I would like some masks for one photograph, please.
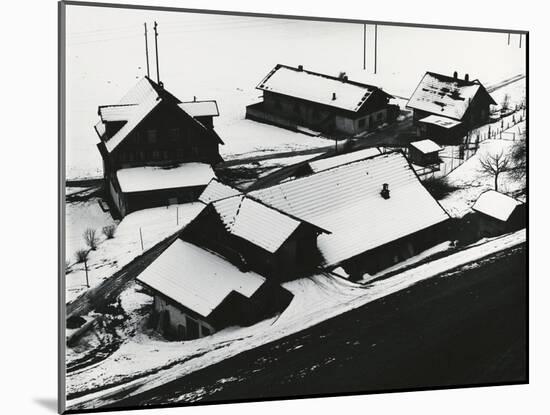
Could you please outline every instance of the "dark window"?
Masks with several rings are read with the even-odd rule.
[[[144,151],[140,151],[138,157],[139,155],[139,160],[144,161],[145,159],[145,153]]]
[[[175,141],[179,138],[180,134],[180,129],[178,128],[172,128],[168,130],[168,136],[170,140]]]
[[[210,329],[204,325],[201,325],[202,331],[202,335],[203,337],[206,336],[210,335],[211,333]]]
[[[181,325],[178,325],[177,331],[178,335],[178,339],[180,340],[184,340],[186,337],[186,330],[185,326]]]
[[[152,156],[154,160],[159,160],[160,158],[160,152],[158,150],[154,150],[152,153]]]
[[[163,153],[163,158],[164,160],[168,160],[170,156],[168,151],[166,150],[164,150]]]
[[[293,107],[293,109],[294,113],[299,114],[300,112],[300,107],[298,103],[295,103]]]
[[[186,315],[187,334],[187,338],[190,339],[194,339],[199,337],[199,326],[198,322],[191,318],[187,316]]]
[[[378,120],[382,120],[383,118],[383,113],[379,113],[378,116]]]
[[[157,139],[157,131],[153,129],[149,129],[151,130],[147,130],[147,138],[149,143],[156,143]]]
[[[359,119],[358,123],[358,127],[361,128],[363,128],[365,125],[365,118],[360,118],[362,119]]]

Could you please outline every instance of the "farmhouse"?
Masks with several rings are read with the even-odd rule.
[[[249,325],[284,309],[292,299],[292,294],[280,286],[269,282],[263,277],[254,272],[241,270],[217,254],[194,245],[181,239],[177,239],[162,254],[137,277],[137,281],[150,290],[154,298],[152,315],[154,324],[165,336],[179,340],[188,340],[207,336],[220,329],[234,325]]]
[[[452,77],[427,71],[406,105],[413,110],[413,121],[417,128],[420,136],[432,138],[441,143],[457,141],[466,134],[468,130],[486,122],[489,118],[490,112],[490,105],[496,105],[496,103],[478,79],[470,81],[468,73],[462,80],[455,71]]]
[[[268,206],[246,195],[241,194],[223,197],[228,188],[223,189],[214,180],[201,196],[200,200],[207,200],[208,204],[201,212],[184,230],[182,235],[186,239],[219,253],[243,270],[251,269],[272,280],[281,281],[311,274],[321,259],[317,249],[317,236],[326,230]],[[223,198],[215,198],[210,195],[216,192]]]
[[[526,227],[526,208],[525,204],[509,196],[493,190],[490,190],[480,195],[480,196],[471,209],[478,215],[478,228],[481,236],[495,236],[520,229]]]
[[[308,129],[319,132],[352,135],[376,128],[382,124],[392,122],[396,119],[399,110],[398,106],[388,104],[392,96],[377,87],[352,81],[344,73],[336,77],[305,70],[300,64],[297,68],[279,64],[256,86],[263,94],[263,101],[247,107],[246,114],[247,118],[296,130]]]
[[[217,147],[223,143],[214,130],[212,120],[218,113],[216,101],[196,101],[183,103],[166,90],[161,83],[156,83],[147,77],[143,77],[117,104],[100,106],[98,112],[100,120],[94,127],[101,141],[97,145],[103,160],[104,180],[110,202],[115,214],[122,216],[139,209],[195,200],[215,174],[211,166],[222,160]]]
[[[248,196],[276,209],[317,226],[326,231],[318,235],[317,247],[321,256],[321,265],[329,268],[342,266],[352,278],[357,278],[365,272],[372,273],[409,257],[443,240],[446,236],[448,215],[445,211],[423,186],[403,154],[396,151],[337,166],[303,177],[281,183],[274,186],[249,192]]]

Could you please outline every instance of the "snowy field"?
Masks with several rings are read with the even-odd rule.
[[[324,140],[244,120],[245,106],[259,101],[261,93],[254,88],[275,64],[302,65],[309,69],[335,75],[345,70],[351,79],[376,84],[390,93],[405,97],[410,95],[426,70],[450,74],[456,69],[462,77],[465,73],[489,85],[525,72],[525,49],[518,48],[516,42],[508,47],[506,34],[384,26],[378,26],[378,75],[372,75],[372,46],[367,55],[367,71],[363,71],[363,27],[359,24],[300,21],[277,19],[130,10],[72,7],[67,10],[67,178],[101,177],[101,160],[95,144],[99,141],[92,127],[97,121],[97,106],[117,102],[145,73],[143,46],[143,21],[159,23],[160,72],[167,89],[184,101],[196,99],[217,99],[221,116],[215,119],[215,127],[226,144],[220,148],[222,155],[228,159],[245,154],[309,147],[324,146]],[[367,45],[372,45],[373,32],[369,25]],[[99,66],[97,62],[112,62]],[[119,50],[125,51],[123,60]]]
[[[90,287],[96,286],[119,270],[145,251],[183,227],[193,219],[205,206],[201,203],[197,202],[142,210],[127,215],[118,225],[113,239],[107,239],[101,232],[102,223],[97,229],[99,240],[98,248],[94,251],[90,251],[88,262],[88,275]],[[66,301],[70,302],[87,290],[84,264],[75,262],[74,252],[67,250],[67,257],[70,262],[70,271],[66,276]],[[84,210],[76,210],[78,218],[72,218],[68,211],[67,218],[71,217],[70,222],[77,221]],[[68,245],[72,250],[76,245],[76,240],[72,245]],[[96,201],[90,201],[92,207],[97,205]]]
[[[68,401],[68,408],[94,408],[114,402],[121,392],[125,391],[128,397],[164,384],[239,353],[303,330],[330,318],[406,288],[421,281],[480,259],[491,254],[526,242],[526,230],[487,240],[450,255],[366,285],[352,283],[339,278],[319,275],[286,283],[283,285],[295,295],[289,307],[280,315],[250,327],[225,329],[209,337],[183,342],[168,342],[147,331],[140,331],[127,339],[115,353],[100,363],[84,370],[70,373],[67,378],[67,393],[81,395]],[[125,309],[131,315],[151,301],[144,301],[144,295],[132,285],[122,296]]]

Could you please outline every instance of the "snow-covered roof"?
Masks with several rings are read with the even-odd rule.
[[[111,137],[105,137],[105,126],[96,125],[95,129],[103,142],[108,153],[112,152],[141,122],[148,115],[164,100],[177,104],[181,104],[179,100],[169,92],[161,85],[159,85],[147,77],[143,77],[116,105],[100,106],[98,111],[101,118],[101,122],[120,121],[125,121],[124,125]],[[190,119],[209,136],[222,144],[223,143],[219,136],[212,130],[207,128],[201,123],[194,119],[193,115],[189,115]],[[185,110],[178,105],[181,110],[187,114]]]
[[[337,108],[355,112],[359,110],[372,94],[376,91],[383,93],[378,87],[341,79],[340,78],[278,64],[258,85],[257,89],[278,93]],[[335,99],[332,98],[335,93]]]
[[[124,104],[120,105],[114,105],[100,106],[98,110],[99,115],[101,118],[102,122],[123,121],[127,121],[131,118],[137,107],[137,104]]]
[[[178,239],[173,243],[136,278],[139,281],[204,317],[208,317],[211,312],[216,309],[231,292],[235,291],[249,298],[264,284],[265,278],[253,272],[243,272],[226,260],[211,252],[198,247],[188,242]]]
[[[165,189],[189,187],[207,185],[211,179],[215,178],[215,174],[211,166],[204,163],[191,162],[189,163],[184,163],[174,166],[147,166],[127,168],[121,169],[117,171],[117,178],[122,192],[127,193]]]
[[[332,234],[320,234],[317,240],[318,247],[324,258],[326,265],[335,265],[345,260],[377,247],[396,240],[446,220],[449,216],[423,186],[403,155],[396,152],[392,152],[365,159],[278,184],[271,187],[250,192],[251,196],[279,210],[328,230]],[[383,183],[389,184],[390,198],[385,200],[380,193]]]
[[[112,152],[157,105],[161,102],[161,98],[149,79],[144,77],[119,101],[118,105],[128,105],[132,104],[132,110],[126,112],[127,122],[114,135],[105,142],[105,146],[108,152]]]
[[[208,184],[200,196],[199,201],[205,204],[208,204],[215,201],[229,197],[234,196],[241,194],[239,190],[227,185],[222,183],[216,179],[212,179]]]
[[[485,89],[478,80],[468,81],[430,72],[426,72],[407,104],[407,107],[455,119],[456,120],[461,120],[473,99],[480,90],[489,97],[492,104],[496,104]]]
[[[312,161],[308,163],[310,168],[314,172],[319,172],[331,168],[352,162],[375,156],[380,154],[380,150],[376,148],[368,148],[366,149],[360,150],[325,158],[320,159]]]
[[[492,217],[504,222],[508,220],[516,207],[523,203],[509,196],[493,190],[490,190],[480,195],[480,196],[472,207],[473,210]]]
[[[262,248],[271,253],[276,252],[280,247],[292,234],[297,229],[301,222],[287,215],[249,198],[243,195],[239,195],[220,200],[213,202],[213,206],[223,223],[227,231],[232,234],[248,241]]]
[[[434,116],[433,114],[419,120],[419,122],[432,124],[444,128],[449,129],[457,126],[461,124],[463,124],[459,121],[457,121],[446,117],[435,115]]]
[[[192,117],[211,116],[219,116],[219,112],[218,107],[216,101],[211,100],[209,101],[198,101],[184,102],[177,105]]]
[[[428,139],[424,139],[426,140],[415,141],[410,143],[411,146],[417,149],[424,154],[436,152],[443,150],[443,148],[433,141]]]

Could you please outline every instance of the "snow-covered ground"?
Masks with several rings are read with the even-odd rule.
[[[476,154],[447,176],[448,183],[459,188],[440,201],[442,205],[452,217],[463,217],[466,213],[471,212],[471,208],[479,196],[484,192],[488,190],[494,189],[494,177],[483,173],[481,169],[480,159],[488,155],[500,154],[502,152],[505,156],[509,154],[512,149],[515,142],[510,140],[502,139],[497,140],[488,140],[483,142]],[[511,194],[525,187],[525,183],[515,181],[510,172],[506,172],[499,175],[499,191],[507,194]]]
[[[88,267],[88,275],[90,287],[94,287],[130,262],[145,251],[172,234],[192,220],[205,206],[201,203],[197,202],[142,210],[128,215],[118,224],[114,239],[107,239],[101,232],[102,223],[96,232],[99,239],[97,250],[89,252]],[[87,289],[84,264],[75,263],[74,252],[67,251],[67,258],[70,258],[70,271],[66,276],[66,301],[70,302]],[[82,213],[75,208],[67,216],[71,224],[75,222],[75,227],[79,227]],[[67,225],[68,230],[73,233],[71,226]],[[84,209],[85,215],[90,209]],[[72,243],[71,248],[76,246]]]
[[[67,378],[67,393],[87,393],[68,402],[68,407],[92,408],[104,405],[115,400],[114,396],[124,391],[130,396],[161,385],[247,350],[297,332],[330,318],[406,288],[421,281],[477,260],[491,254],[526,242],[526,230],[521,231],[488,240],[447,256],[384,279],[365,285],[351,283],[340,278],[326,275],[318,275],[286,283],[283,285],[295,295],[292,302],[280,316],[268,319],[250,327],[226,329],[204,338],[186,342],[168,342],[151,333],[141,332],[127,339],[117,351],[99,364],[69,374]],[[137,311],[144,295],[132,285],[123,295],[122,303],[128,312]],[[140,296],[139,301],[134,300],[135,295]]]
[[[372,46],[367,51],[367,71],[363,71],[363,24],[358,24],[161,12],[140,10],[69,7],[67,13],[67,178],[101,176],[101,160],[95,144],[98,140],[92,126],[97,122],[97,106],[118,101],[145,72],[143,48],[143,21],[159,23],[160,72],[167,89],[184,101],[199,99],[217,99],[221,116],[215,119],[215,127],[226,144],[220,148],[224,157],[270,149],[322,145],[322,140],[244,120],[245,106],[259,100],[261,93],[254,88],[277,63],[292,65],[303,64],[305,68],[334,75],[345,70],[351,79],[376,84],[393,94],[409,97],[426,70],[450,74],[456,69],[461,77],[468,72],[471,79],[479,78],[486,86],[525,72],[525,48],[508,45],[506,33],[483,33],[472,31],[442,30],[378,25],[377,75],[372,74]],[[367,45],[372,45],[373,28],[369,24]],[[112,62],[108,66],[97,62]],[[123,60],[119,50],[125,51]]]

